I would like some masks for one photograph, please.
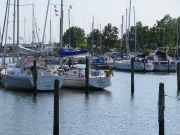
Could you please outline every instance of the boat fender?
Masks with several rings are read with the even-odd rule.
[[[74,74],[78,73],[76,72],[78,71],[74,71]]]
[[[81,77],[80,75],[81,78],[84,77],[84,74],[81,73]]]
[[[81,78],[85,76],[81,73],[79,73],[79,78]]]

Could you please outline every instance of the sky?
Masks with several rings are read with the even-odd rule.
[[[93,15],[94,17],[94,29],[100,29],[100,23],[101,25],[101,32],[105,26],[110,23],[115,26],[120,29],[122,22],[122,15],[124,18],[124,22],[123,20],[124,27],[126,23],[126,8],[128,12],[127,20],[129,24],[129,16],[130,0],[70,0],[63,0],[64,17],[63,26],[63,31],[66,31],[69,27],[68,10],[71,4],[72,8],[70,11],[70,26],[76,26],[85,30],[85,34],[89,34],[92,29]],[[135,10],[135,22],[141,21],[143,26],[147,26],[151,27],[155,24],[157,20],[161,20],[166,14],[170,14],[171,18],[176,18],[180,17],[180,8],[178,7],[180,4],[180,0],[131,0],[130,25],[130,26],[134,26],[134,8]],[[20,30],[19,34],[24,40],[26,44],[32,42],[32,24],[33,24],[32,20],[33,6],[28,4],[34,4],[34,12],[35,18],[37,25],[37,34],[39,31],[39,41],[42,41],[43,33],[44,29],[45,19],[47,8],[48,0],[19,0],[20,6],[20,20]],[[60,11],[61,0],[50,0],[50,3],[46,28],[46,34],[44,42],[50,42],[50,19],[51,21],[51,41],[59,42],[59,37],[60,25],[59,21],[61,16],[55,16],[55,9]],[[9,1],[12,5],[10,6],[9,17],[8,30],[7,37],[13,37],[13,22],[14,0]],[[7,0],[0,0],[0,20],[1,34],[3,28],[4,20],[6,5]],[[7,43],[12,43],[12,40],[7,39]],[[35,36],[34,41],[38,41],[37,36]],[[3,42],[4,44],[6,34],[4,34],[4,38]],[[57,8],[53,8],[55,3]],[[20,44],[24,41],[20,39]],[[125,26],[122,30],[125,32]],[[56,12],[56,13],[60,15],[60,12]],[[15,34],[17,36],[17,30]],[[121,37],[120,33],[118,37]]]

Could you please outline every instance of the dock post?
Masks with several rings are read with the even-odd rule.
[[[54,116],[53,131],[53,135],[59,135],[59,81],[57,78],[54,82]]]
[[[45,63],[47,67],[47,59],[45,59]]]
[[[89,59],[86,55],[86,65],[85,72],[86,82],[85,86],[86,84],[85,94],[87,95],[89,92]]]
[[[164,135],[164,117],[165,103],[165,96],[164,87],[164,83],[160,83],[159,86],[159,93],[158,106],[159,106],[158,113],[159,128],[159,135]]]
[[[131,58],[131,92],[134,92],[134,58]]]
[[[177,66],[177,89],[180,90],[180,63],[178,61]]]
[[[168,61],[168,74],[169,72],[169,59]]]
[[[35,59],[33,63],[34,65],[34,70],[33,68],[34,72],[33,71],[34,75],[33,73],[34,82],[34,95],[38,94],[37,93],[37,71],[36,67],[36,63]]]
[[[145,56],[144,58],[144,74],[145,72]]]

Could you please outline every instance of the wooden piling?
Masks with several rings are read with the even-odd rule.
[[[169,72],[169,59],[168,61],[168,74]]]
[[[178,61],[177,66],[177,89],[180,90],[180,63]]]
[[[59,135],[59,83],[60,83],[58,79],[57,78],[54,82],[54,116],[53,131],[53,135]]]
[[[86,94],[90,93],[89,92],[89,59],[86,55],[86,65],[85,72],[86,82],[85,86],[86,84],[85,93]]]
[[[131,58],[131,92],[134,92],[134,58]]]
[[[35,59],[33,63],[34,65],[34,69],[33,67],[34,73],[33,71],[34,84],[34,95],[38,94],[37,93],[37,71],[36,67],[36,63]]]
[[[158,114],[159,128],[159,135],[164,135],[164,117],[165,103],[165,96],[164,87],[164,83],[160,83],[159,86],[159,94],[158,107],[159,105]]]
[[[145,67],[145,56],[144,58],[144,74],[146,70]]]

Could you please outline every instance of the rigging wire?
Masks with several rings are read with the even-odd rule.
[[[75,4],[74,0],[73,0],[74,4],[74,8],[73,17],[73,25],[74,35],[76,40],[76,44],[78,48],[78,44],[75,31],[74,26],[74,18],[75,8]],[[75,46],[74,45],[74,47],[75,47]]]
[[[84,13],[82,2],[82,0],[81,0],[81,4],[83,13],[84,20],[86,31],[87,31],[86,23]]]
[[[84,1],[86,10],[88,21],[90,27],[91,25],[90,26],[89,16],[87,10],[86,4],[85,0]]]

